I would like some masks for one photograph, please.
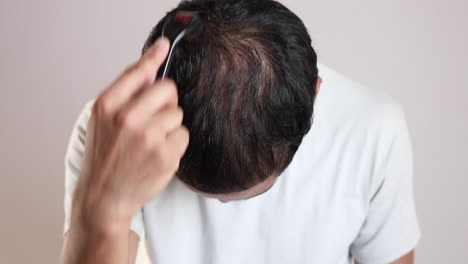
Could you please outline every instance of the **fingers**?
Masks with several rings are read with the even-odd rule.
[[[162,169],[172,170],[176,171],[180,163],[180,161],[188,146],[189,138],[189,131],[185,126],[181,125],[183,118],[182,108],[178,107],[177,108],[169,109],[158,113],[153,119],[145,130],[144,134],[146,135],[146,148],[151,151],[153,159],[160,167]]]
[[[176,107],[174,108],[168,108],[154,115],[151,119],[146,128],[146,132],[154,137],[154,141],[151,145],[156,145],[161,142],[165,141],[168,134],[181,126],[183,119],[183,111],[181,107]]]
[[[143,85],[148,84],[151,78],[154,78],[160,67],[166,58],[169,47],[169,40],[163,36],[157,40],[145,53],[138,62],[127,68],[127,70],[112,83],[110,87],[103,92],[100,97],[103,102],[100,104],[105,104],[106,112],[114,112],[129,100]]]
[[[177,155],[181,158],[184,154],[188,146],[189,142],[189,131],[185,126],[181,126],[171,131],[167,136],[166,141],[168,148],[168,149],[172,149],[174,151],[175,155]]]
[[[151,122],[145,130],[145,134],[150,138],[147,146],[151,149],[155,149],[162,150],[164,157],[178,163],[188,147],[189,137],[189,131],[186,127],[182,125],[183,117],[183,113],[182,108],[178,107],[176,108],[170,109],[160,112],[154,116]],[[161,151],[156,151],[159,155]]]
[[[136,126],[143,126],[152,119],[153,116],[159,111],[166,108],[176,108],[178,105],[178,101],[177,88],[175,82],[169,79],[157,81],[153,86],[146,88],[125,106],[120,110],[126,113]]]

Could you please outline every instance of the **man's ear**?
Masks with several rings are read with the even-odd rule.
[[[315,96],[313,97],[316,97],[319,92],[322,82],[323,81],[321,77],[319,76],[318,75],[317,79],[315,91]]]

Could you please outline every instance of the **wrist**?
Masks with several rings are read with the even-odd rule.
[[[121,204],[111,202],[104,199],[99,200],[87,198],[78,200],[72,204],[71,224],[80,230],[97,234],[97,233],[105,235],[117,235],[121,233],[128,233],[133,213],[124,206]]]
[[[62,255],[62,263],[124,263],[127,257],[128,242],[129,236],[129,229],[126,225],[120,224],[114,221],[110,221],[105,224],[97,225],[97,222],[89,222],[84,220],[79,214],[75,214],[75,217],[72,216],[71,225],[68,234],[66,243],[69,244],[67,253]]]

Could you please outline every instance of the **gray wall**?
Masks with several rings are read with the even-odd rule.
[[[96,95],[127,65],[138,58],[141,47],[149,31],[166,10],[175,6],[178,1],[53,1],[2,0],[0,4],[0,65],[1,95],[0,163],[1,173],[0,196],[0,263],[53,263],[57,261],[61,245],[64,153],[72,126],[85,102]],[[375,89],[385,89],[402,103],[406,110],[415,150],[415,179],[417,207],[423,231],[423,239],[417,251],[418,263],[463,263],[468,257],[468,174],[468,124],[467,120],[468,84],[467,62],[468,58],[467,2],[463,0],[323,1],[291,1],[282,1],[304,19],[313,37],[320,61]]]

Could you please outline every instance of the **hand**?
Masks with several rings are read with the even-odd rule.
[[[183,118],[183,111],[178,105],[177,87],[173,81],[167,79],[154,81],[157,72],[167,55],[169,44],[168,38],[161,38],[141,57],[139,61],[132,65],[96,98],[88,125],[82,169],[74,195],[72,211],[72,222],[77,219],[87,226],[101,230],[115,227],[120,228],[124,225],[129,226],[132,216],[150,200],[159,194],[167,185],[178,168],[181,159],[188,145],[189,133],[187,128],[181,125]]]

